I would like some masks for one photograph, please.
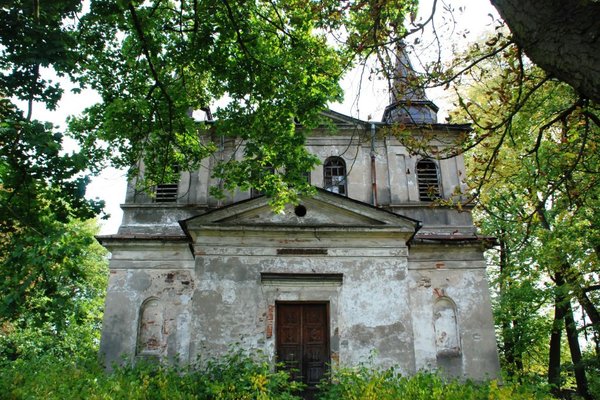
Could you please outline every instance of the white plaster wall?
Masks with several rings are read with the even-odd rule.
[[[408,293],[406,252],[398,258],[398,249],[384,248],[364,248],[365,242],[345,242],[346,246],[353,249],[351,257],[345,255],[344,248],[337,252],[329,248],[329,256],[276,256],[252,247],[252,240],[248,247],[238,246],[202,246],[202,254],[196,257],[196,277],[197,285],[194,295],[194,321],[192,325],[192,358],[205,358],[226,351],[231,344],[238,343],[245,347],[262,349],[272,360],[275,352],[275,328],[271,337],[267,337],[266,317],[269,306],[274,306],[277,301],[327,301],[330,306],[330,331],[333,360],[350,366],[374,356],[375,363],[382,366],[399,365],[404,373],[414,372],[413,336]],[[343,273],[343,283],[338,286],[315,287],[266,284],[260,282],[260,272],[297,273]],[[204,239],[198,239],[197,243],[203,243]],[[285,241],[294,241],[288,236]]]
[[[438,298],[445,296],[455,302],[460,344],[460,352],[459,367],[452,371],[445,371],[453,375],[465,376],[474,379],[497,378],[499,373],[499,366],[488,284],[485,272],[485,265],[477,249],[469,246],[461,248],[451,248],[440,246],[414,246],[411,250],[411,260],[409,264],[409,283],[411,295],[410,301],[413,312],[413,330],[420,333],[415,339],[416,369],[436,369],[438,365],[435,343],[434,316],[434,304]]]
[[[110,264],[110,273],[106,298],[100,352],[107,366],[121,362],[124,356],[131,361],[136,352],[140,313],[140,308],[146,299],[157,298],[163,314],[163,342],[157,355],[161,357],[173,359],[181,357],[182,361],[187,361],[186,357],[189,353],[191,312],[191,303],[194,286],[193,262],[189,250],[185,254],[183,245],[164,245],[151,250],[146,246],[122,246],[114,249]]]

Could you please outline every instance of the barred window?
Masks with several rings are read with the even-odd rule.
[[[155,200],[157,203],[161,203],[176,202],[178,195],[178,183],[173,183],[171,184],[160,184],[156,186],[155,191]]]
[[[347,195],[347,185],[346,166],[344,160],[339,157],[330,157],[325,161],[324,168],[324,188],[331,192],[343,195]]]
[[[162,183],[155,186],[155,196],[154,200],[158,203],[169,203],[176,202],[178,198],[178,182],[169,182],[165,183]],[[173,170],[175,174],[179,174],[179,166],[174,166]]]
[[[310,186],[311,182],[311,172],[309,171],[307,172],[305,172],[304,175],[305,180]]]
[[[436,163],[429,159],[423,159],[418,162],[416,167],[419,193],[419,199],[422,201],[433,201],[440,198],[440,191],[438,171]]]

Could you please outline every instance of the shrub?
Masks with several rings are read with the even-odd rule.
[[[254,399],[261,400],[286,400],[299,399],[301,385],[290,381],[288,373],[281,371],[273,372],[271,364],[260,354],[251,354],[237,350],[219,358],[205,362],[200,366],[169,366],[161,364],[140,363],[115,368],[112,373],[107,373],[94,357],[59,357],[54,354],[45,354],[36,359],[21,358],[0,365],[0,399],[41,399],[45,400],[82,399],[100,400],[207,399],[232,400]],[[552,398],[549,394],[538,386],[510,384],[499,385],[496,381],[475,383],[468,381],[446,380],[439,375],[431,373],[420,373],[411,377],[404,377],[393,368],[384,370],[365,365],[354,368],[343,368],[335,370],[329,380],[321,385],[320,400],[385,400],[389,399],[430,400],[528,400]]]
[[[190,366],[183,367],[144,363],[123,366],[115,369],[112,373],[106,373],[95,359],[79,359],[69,360],[51,355],[43,356],[36,360],[21,358],[9,363],[5,363],[0,371],[0,397],[4,399],[42,399],[46,400],[81,399],[130,399],[134,400],[167,399],[214,399],[233,400],[252,399],[265,400],[269,399],[284,400],[300,399],[293,393],[299,391],[301,385],[290,381],[287,372],[273,372],[269,363],[263,358],[240,351],[235,351],[221,358],[209,361],[201,368]]]
[[[551,398],[544,388],[526,385],[508,384],[500,385],[495,380],[480,382],[449,380],[445,379],[438,374],[422,372],[410,377],[403,376],[393,368],[383,370],[362,365],[355,368],[342,368],[334,371],[329,381],[321,385],[321,400],[335,400],[339,399],[352,400],[390,400],[394,399],[427,400],[528,400]]]

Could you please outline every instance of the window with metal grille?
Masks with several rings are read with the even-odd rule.
[[[422,201],[432,201],[440,198],[440,192],[438,172],[437,165],[432,160],[424,159],[417,163],[417,168],[416,166],[419,195],[419,199]]]
[[[309,184],[311,184],[311,172],[309,171],[307,172],[305,172],[304,175],[305,181]]]
[[[347,195],[347,185],[346,166],[344,160],[339,157],[330,157],[325,161],[324,168],[324,188],[330,192]]]
[[[178,183],[170,183],[168,184],[162,184],[156,185],[155,192],[155,202],[160,203],[176,202],[178,195]]]
[[[176,202],[178,198],[178,182],[168,182],[166,183],[162,183],[155,186],[155,196],[154,201],[158,203],[167,203]],[[180,171],[179,165],[175,165],[171,167],[173,173],[178,176]]]

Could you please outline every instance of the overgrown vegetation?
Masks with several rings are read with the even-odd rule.
[[[514,384],[508,382],[500,383],[495,380],[482,382],[464,381],[445,379],[440,375],[435,373],[419,373],[413,376],[404,376],[393,368],[383,370],[364,365],[354,368],[345,368],[335,371],[330,381],[322,385],[321,399],[325,400],[346,399],[367,399],[390,400],[400,399],[423,400],[465,400],[488,399],[500,400],[517,399],[546,399],[551,397],[544,386],[540,385]]]
[[[0,236],[3,242],[0,248],[0,321],[0,361],[23,359],[33,361],[42,356],[64,357],[73,354],[91,354],[97,352],[108,273],[107,251],[93,238],[98,229],[94,221],[83,222],[75,220],[64,223],[48,218],[44,224],[38,224],[36,229],[24,227]]]
[[[218,360],[211,360],[203,368],[183,367],[170,367],[152,364],[141,364],[117,368],[111,374],[107,373],[94,358],[57,358],[50,355],[43,356],[35,361],[22,359],[2,366],[0,374],[0,392],[4,399],[180,399],[294,399],[299,386],[294,382],[290,382],[286,373],[272,371],[269,364],[262,360],[257,360],[242,352],[234,352]]]
[[[287,372],[273,372],[270,364],[259,356],[236,351],[218,360],[212,360],[201,367],[170,367],[154,364],[142,364],[118,368],[108,375],[93,357],[58,357],[47,353],[35,359],[24,359],[0,364],[0,391],[2,399],[42,399],[46,400],[83,399],[229,399],[287,400],[300,399],[301,385],[290,381]],[[422,373],[412,377],[404,377],[393,369],[379,370],[366,366],[351,369],[342,369],[335,372],[329,381],[322,383],[319,398],[324,400],[353,399],[470,400],[506,400],[545,399],[550,396],[544,389],[523,385],[499,385],[497,381],[480,383],[452,381],[446,381],[438,375]]]

